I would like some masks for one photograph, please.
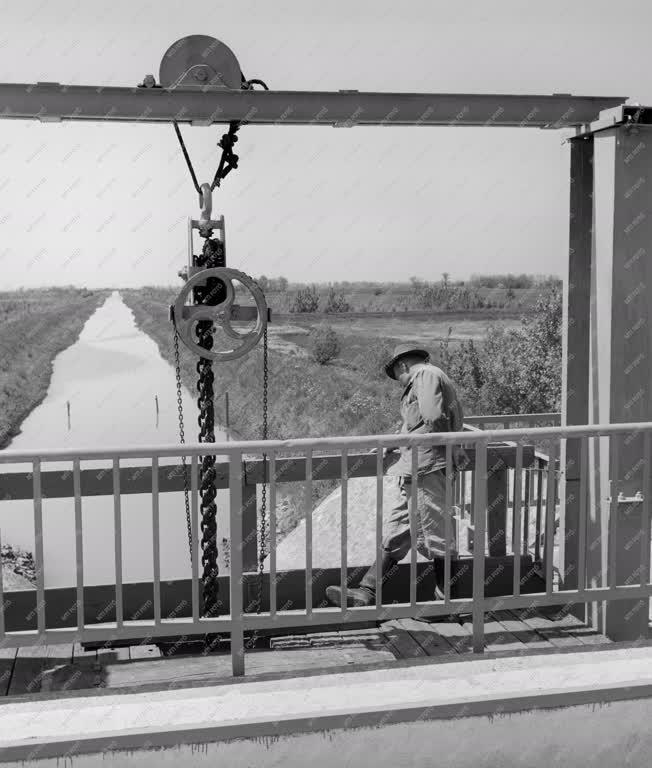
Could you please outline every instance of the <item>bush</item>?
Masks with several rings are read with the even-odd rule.
[[[312,313],[317,311],[319,306],[319,296],[316,287],[313,285],[303,289],[299,289],[294,299],[294,301],[290,311],[298,313]]]
[[[313,359],[319,364],[324,365],[336,358],[340,351],[340,344],[336,332],[329,326],[321,326],[315,330],[311,350]]]
[[[384,366],[391,358],[393,350],[393,344],[386,340],[376,340],[370,344],[365,357],[365,364],[366,372],[370,379],[379,379],[384,381],[386,377],[384,370]]]
[[[505,414],[557,412],[561,409],[562,309],[561,289],[554,286],[544,291],[537,300],[534,313],[524,319],[520,329],[506,330],[500,326],[490,328],[480,348],[471,341],[464,342],[455,350],[451,349],[448,338],[441,345],[442,366],[455,382],[466,413],[483,414]]]
[[[346,300],[343,293],[341,292],[337,295],[334,288],[330,287],[326,306],[324,310],[327,313],[338,313],[351,311],[351,306]]]

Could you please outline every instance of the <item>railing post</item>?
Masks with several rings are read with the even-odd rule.
[[[242,619],[243,609],[243,500],[244,472],[242,454],[236,453],[229,456],[229,506],[230,528],[230,606],[231,628],[231,648],[232,670],[234,676],[243,676],[245,671],[243,623]]]
[[[491,471],[487,479],[487,526],[489,541],[489,555],[493,557],[501,557],[506,556],[506,538],[508,495],[508,473],[506,468],[496,468]]]
[[[472,615],[473,637],[473,653],[484,653],[484,610],[485,576],[485,552],[487,501],[487,441],[483,440],[475,443],[476,453],[474,480],[474,514],[475,526],[473,556],[473,600]]]
[[[639,542],[643,529],[643,501],[621,501],[613,500],[612,513],[615,517],[610,526],[608,580],[609,586],[633,585],[641,582],[641,566],[639,562],[640,547]],[[649,610],[649,597],[607,601],[605,635],[615,641],[635,641],[648,638]]]

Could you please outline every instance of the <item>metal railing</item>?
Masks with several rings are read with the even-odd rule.
[[[489,427],[490,429],[507,428],[555,426],[560,426],[561,422],[561,413],[557,412],[552,412],[548,413],[522,414],[469,416],[465,418],[465,424],[482,429]]]
[[[541,606],[649,599],[652,589],[649,582],[650,558],[649,468],[652,423],[465,432],[430,435],[393,435],[212,443],[211,455],[226,457],[216,468],[216,486],[229,489],[230,557],[227,612],[217,617],[203,618],[200,597],[198,515],[199,457],[206,454],[206,444],[196,444],[53,451],[1,451],[0,464],[30,463],[31,473],[0,474],[0,490],[3,499],[33,499],[36,581],[29,628],[17,628],[11,617],[11,605],[28,599],[24,593],[4,593],[0,576],[0,641],[5,647],[68,642],[93,642],[215,634],[230,634],[233,674],[244,674],[244,635],[248,632],[376,621],[394,618],[472,613],[474,652],[484,650],[484,612]],[[345,587],[351,576],[347,561],[347,484],[356,477],[376,476],[374,553],[381,555],[384,500],[382,447],[398,445],[412,447],[437,444],[446,447],[446,553],[443,564],[445,600],[433,600],[426,571],[417,567],[417,548],[412,546],[409,564],[409,597],[387,604],[379,587],[374,605],[357,608],[324,607],[315,586],[319,582],[312,562],[312,483],[337,476],[341,483],[341,535],[339,581]],[[610,497],[608,576],[587,568],[595,543],[589,535],[589,456],[599,442],[609,441],[612,467],[618,468],[618,447],[632,442],[632,435],[642,437],[641,470],[645,483],[641,499]],[[159,494],[184,488],[178,465],[161,465],[161,458],[189,456],[193,559],[189,587],[190,605],[188,611],[162,611]],[[112,613],[87,621],[85,605],[93,588],[84,585],[82,498],[100,495],[113,496],[115,579]],[[276,567],[277,485],[288,481],[305,483],[305,569],[303,606],[278,607],[282,581]],[[126,604],[131,586],[122,582],[121,496],[137,492],[151,497],[152,610],[135,612]],[[74,497],[76,582],[64,620],[54,590],[45,590],[43,554],[43,498]],[[572,500],[576,507],[574,586],[554,589],[555,516],[560,475],[556,468],[559,455],[576,455],[577,487]],[[459,480],[452,471],[453,446],[465,446],[473,490],[474,547],[466,563],[472,576],[470,595],[459,596],[452,567],[460,564],[450,553],[454,500],[459,498]],[[256,484],[267,481],[270,515],[266,606],[245,609],[244,594],[248,579],[244,559],[256,518]],[[538,572],[540,588],[532,590],[531,573],[522,574],[522,559],[532,544],[527,530],[530,501],[524,485],[530,471],[545,472],[546,500],[542,511],[545,545]],[[493,595],[486,566],[497,538],[513,568],[509,588]],[[624,543],[617,521],[620,503],[640,511],[639,536]],[[411,484],[410,528],[416,542],[418,483]],[[548,467],[537,466],[533,444],[548,443]],[[110,473],[81,468],[82,461],[110,460]],[[47,462],[71,462],[72,471],[43,471]],[[121,467],[121,460],[149,459],[149,466]],[[507,545],[506,508],[511,509],[511,544]],[[505,493],[505,473],[512,473],[511,492]],[[558,531],[557,543],[568,540],[568,531]],[[417,474],[417,451],[413,451],[413,475]],[[623,578],[622,559],[632,567]]]

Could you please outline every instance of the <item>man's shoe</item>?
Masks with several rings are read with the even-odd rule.
[[[375,593],[368,589],[363,587],[355,588],[346,588],[344,597],[342,588],[339,586],[330,586],[326,588],[326,596],[330,603],[335,606],[342,607],[345,599],[346,601],[346,607],[361,607],[371,605],[375,603]]]

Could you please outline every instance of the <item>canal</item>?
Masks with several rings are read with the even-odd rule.
[[[162,358],[154,341],[136,327],[133,314],[115,290],[87,321],[76,343],[55,357],[50,387],[44,400],[24,421],[20,432],[7,447],[15,450],[88,448],[179,443],[179,434],[175,370]],[[75,552],[74,499],[43,499],[43,535],[45,587],[58,587],[75,585]],[[103,584],[115,581],[113,496],[82,498],[84,583]],[[151,581],[153,572],[151,496],[147,494],[122,496],[123,581]],[[160,494],[161,575],[163,580],[190,577],[190,566],[183,493]],[[33,501],[0,501],[0,535],[3,543],[34,551],[34,522]],[[197,398],[184,387],[182,392],[187,442],[197,442]],[[229,535],[225,491],[218,492],[218,542]],[[0,465],[0,479],[5,472],[30,471],[28,464]],[[72,468],[71,462],[44,462],[42,471]],[[111,461],[82,462],[82,468],[111,468]],[[140,466],[148,463],[146,459],[122,460],[121,466]],[[226,440],[225,432],[216,431],[215,438],[218,442]],[[161,460],[161,464],[179,464],[174,458]],[[225,564],[221,555],[220,570],[225,573]]]

